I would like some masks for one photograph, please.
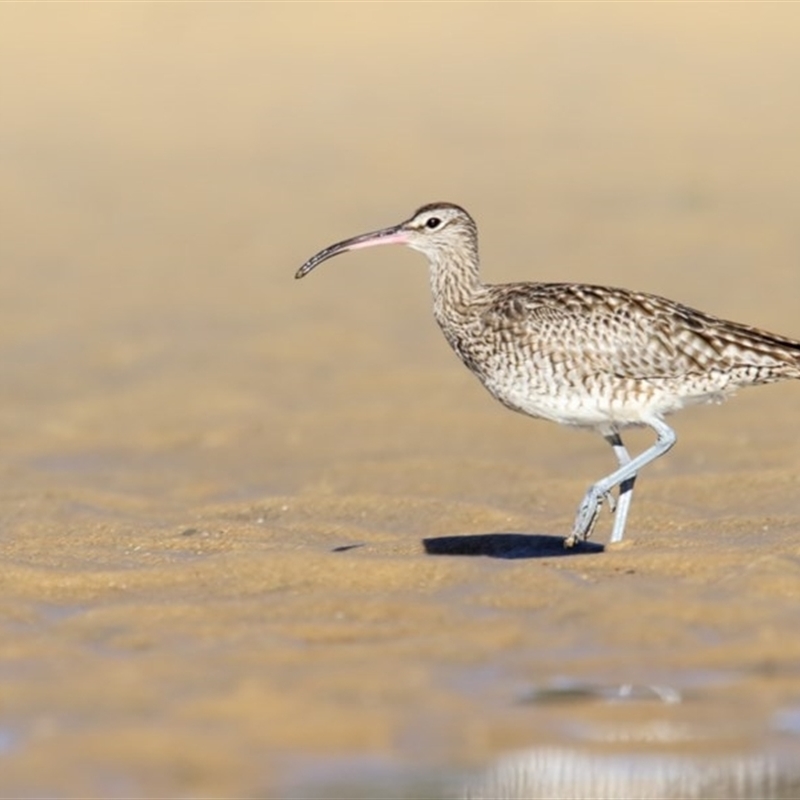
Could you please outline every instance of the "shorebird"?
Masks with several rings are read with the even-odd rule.
[[[603,286],[571,283],[526,283],[486,284],[480,279],[477,227],[472,217],[458,205],[441,202],[422,206],[410,218],[398,224],[338,242],[318,252],[297,271],[295,278],[302,278],[322,262],[343,252],[380,245],[403,244],[428,256],[434,316],[452,349],[495,398],[510,409],[533,417],[598,431],[612,447],[619,467],[590,486],[580,504],[566,546],[570,547],[589,538],[605,499],[614,515],[611,542],[622,541],[635,481],[640,470],[667,452],[677,437],[663,417],[692,404],[721,401],[741,387],[800,378],[800,341],[722,319],[653,294]],[[655,444],[631,458],[619,432],[631,426],[647,426],[656,433]]]

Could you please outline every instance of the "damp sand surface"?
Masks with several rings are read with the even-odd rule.
[[[640,289],[799,338],[800,99],[791,77],[800,73],[797,6],[477,4],[16,5],[0,8],[0,150],[0,796],[515,796],[573,796],[590,791],[568,777],[590,775],[596,796],[642,796],[641,774],[673,776],[661,796],[708,796],[707,774],[738,775],[743,796],[796,796],[791,754],[800,750],[800,386],[784,385],[749,391],[725,406],[693,409],[676,418],[677,448],[640,477],[625,543],[607,548],[610,515],[603,514],[591,544],[568,554],[560,546],[585,487],[613,467],[613,456],[602,438],[515,416],[495,403],[449,351],[431,318],[425,266],[418,254],[392,249],[342,256],[297,284],[292,273],[313,252],[338,239],[397,221],[423,202],[442,199],[463,203],[479,221],[487,280],[583,280]],[[647,431],[625,437],[633,451],[649,445]]]

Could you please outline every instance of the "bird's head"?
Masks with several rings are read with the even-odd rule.
[[[440,202],[428,204],[420,208],[408,219],[396,225],[354,237],[329,246],[312,257],[297,272],[295,278],[301,278],[325,260],[347,251],[386,244],[400,244],[408,246],[424,254],[433,262],[450,253],[470,256],[477,255],[477,230],[473,219],[463,208],[451,203]]]

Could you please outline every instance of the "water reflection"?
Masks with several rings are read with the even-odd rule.
[[[0,726],[0,757],[11,752],[19,741],[19,735],[9,727],[5,726]]]
[[[542,686],[534,687],[520,698],[519,703],[541,705],[592,700],[599,700],[608,702],[621,701],[638,701],[657,700],[663,703],[672,705],[681,703],[683,699],[682,693],[679,689],[666,685],[653,685],[623,684],[605,685],[567,679],[557,679]]]
[[[796,757],[773,755],[747,755],[701,758],[678,755],[628,754],[589,752],[571,748],[544,747],[525,751],[504,758],[474,780],[465,783],[459,796],[465,800],[557,800],[563,798],[581,798],[585,800],[648,800],[652,798],[689,800],[693,798],[725,798],[729,800],[771,798],[775,800],[796,800],[800,795],[800,765]]]
[[[423,770],[406,752],[406,761],[374,761],[356,757],[303,764],[297,772],[304,779],[283,789],[280,798],[344,798],[382,800],[393,798],[437,800],[562,800],[695,800],[800,800],[800,707],[794,702],[772,710],[745,702],[741,683],[732,684],[727,691],[707,693],[700,685],[719,688],[726,675],[696,673],[676,682],[613,684],[561,677],[546,681],[519,696],[516,707],[529,709],[531,740],[544,744],[504,755],[475,772],[454,771],[443,764]]]
[[[743,753],[703,757],[677,754],[591,751],[587,749],[548,746],[519,752],[502,758],[487,770],[466,779],[454,779],[452,774],[423,774],[397,764],[384,764],[380,770],[373,761],[366,768],[363,759],[355,758],[321,770],[319,761],[301,783],[283,787],[278,796],[284,800],[331,800],[341,798],[353,800],[492,800],[768,800],[797,800],[800,796],[800,764],[794,753],[778,754]],[[316,780],[308,778],[316,772]]]
[[[796,736],[800,736],[800,705],[780,710],[774,715],[771,721],[771,725],[772,729],[780,733]],[[800,756],[797,757],[800,761]]]

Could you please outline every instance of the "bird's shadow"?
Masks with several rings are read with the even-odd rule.
[[[499,532],[490,533],[432,537],[421,540],[428,555],[449,556],[485,556],[494,558],[507,559],[545,558],[585,555],[603,552],[605,548],[602,544],[584,541],[571,548],[565,547],[563,537],[548,535]]]

